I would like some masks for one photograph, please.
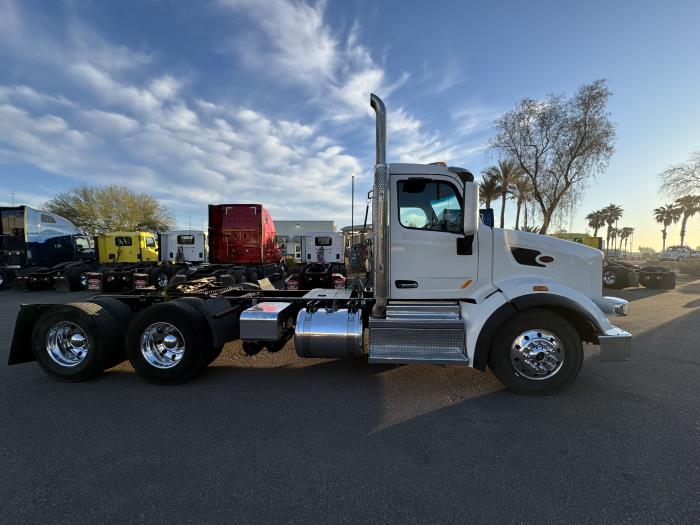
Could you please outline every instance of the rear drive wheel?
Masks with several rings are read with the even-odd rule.
[[[96,375],[120,361],[120,357],[123,353],[119,339],[120,330],[110,312],[93,303],[73,303],[67,305],[55,306],[43,314],[38,320],[32,332],[32,350],[36,361],[47,374],[62,381],[75,382],[84,380]]]
[[[166,269],[158,268],[154,268],[150,273],[150,280],[151,284],[155,286],[156,289],[160,289],[164,288],[168,285],[170,278]]]
[[[628,286],[628,275],[631,271],[627,268],[622,266],[608,266],[604,268],[602,280],[605,288],[622,289]]]
[[[583,357],[582,343],[578,334],[572,325],[562,317],[550,311],[541,309],[533,309],[520,312],[506,322],[493,342],[489,356],[489,366],[498,379],[511,391],[521,394],[554,394],[566,388],[577,376],[582,365]]]
[[[185,302],[175,300],[150,306],[135,316],[126,335],[126,349],[129,360],[139,375],[149,382],[164,385],[172,385],[182,383],[188,380],[206,364],[212,348],[212,337],[209,326],[204,317],[195,307]]]
[[[89,268],[85,267],[78,267],[69,269],[67,273],[67,277],[69,282],[70,289],[74,291],[84,290],[87,289],[88,283],[88,276]]]

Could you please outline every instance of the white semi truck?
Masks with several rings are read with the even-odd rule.
[[[158,235],[159,255],[160,261],[169,261],[179,263],[204,263],[208,261],[208,252],[207,233],[202,231],[192,230],[173,230]]]
[[[599,250],[546,236],[488,227],[478,221],[478,186],[468,170],[442,165],[386,164],[386,116],[383,102],[373,94],[370,102],[377,115],[376,163],[373,193],[372,275],[365,289],[264,290],[248,291],[185,283],[158,292],[136,291],[127,295],[98,296],[89,301],[67,305],[22,305],[16,322],[9,363],[14,364],[35,360],[49,375],[68,382],[88,379],[127,357],[140,376],[157,384],[183,383],[216,358],[226,342],[240,339],[246,352],[277,351],[293,336],[297,355],[314,358],[364,358],[370,363],[434,363],[489,368],[512,392],[547,395],[562,390],[576,378],[583,363],[583,342],[598,344],[602,361],[630,360],[632,335],[612,325],[607,316],[628,315],[628,304],[624,300],[602,296],[601,273],[604,258]]]

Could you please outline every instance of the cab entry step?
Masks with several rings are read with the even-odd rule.
[[[461,319],[419,320],[413,319],[380,319],[370,318],[369,327],[369,348],[368,359],[370,363],[404,363],[465,364],[469,363],[466,352],[464,325]]]

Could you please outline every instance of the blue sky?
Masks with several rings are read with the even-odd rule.
[[[373,162],[373,121],[367,98],[372,90],[384,98],[389,110],[389,161],[447,161],[478,173],[497,159],[487,148],[494,120],[523,97],[540,98],[549,93],[572,93],[580,84],[605,77],[613,94],[608,108],[617,127],[616,151],[607,170],[595,178],[564,227],[583,230],[585,213],[615,201],[626,210],[620,225],[635,227],[634,243],[660,247],[659,227],[651,220],[651,209],[667,200],[659,195],[657,173],[700,148],[700,39],[698,2],[469,2],[225,0],[195,2],[89,1],[41,2],[0,0],[0,204],[8,204],[13,191],[17,202],[38,205],[56,193],[80,184],[121,184],[154,194],[173,210],[180,225],[201,225],[209,202],[264,202],[276,219],[334,219],[340,226],[349,223],[351,176],[356,175],[356,222],[361,220]],[[689,224],[689,242],[700,245],[700,218]],[[678,227],[671,228],[669,242],[678,242]],[[512,225],[512,204],[506,220]]]

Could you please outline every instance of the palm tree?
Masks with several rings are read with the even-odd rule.
[[[492,166],[486,169],[483,173],[484,178],[487,176],[496,181],[500,189],[501,202],[500,221],[500,228],[504,228],[504,218],[507,196],[512,193],[515,179],[521,174],[521,170],[517,164],[510,160],[499,160],[497,166]]]
[[[634,232],[634,228],[628,227],[624,227],[619,230],[620,232],[620,237],[621,243],[624,242],[624,247],[623,251],[627,252],[627,246],[631,236]]]
[[[604,210],[597,210],[588,214],[585,218],[588,222],[588,226],[593,229],[593,237],[597,237],[598,231],[601,227],[605,226],[605,219]]]
[[[607,224],[606,247],[606,253],[609,248],[609,241],[610,243],[612,225],[616,223],[622,217],[623,211],[622,207],[618,205],[611,204],[606,207],[602,210],[604,217],[605,223]]]
[[[524,204],[524,226],[527,227],[528,220],[528,208],[527,204],[531,196],[532,186],[529,178],[525,176],[521,175],[514,179],[513,185],[516,201],[516,211],[515,230],[519,229],[519,222],[521,209]]]
[[[616,241],[618,237],[619,231],[617,228],[613,227],[609,227],[608,230],[608,236],[613,245],[613,250],[615,251],[617,250],[617,246]]]
[[[498,198],[501,192],[498,182],[492,177],[484,173],[482,178],[482,182],[479,189],[480,197],[480,202],[484,203],[486,209],[491,209],[491,202]]]
[[[682,215],[680,235],[681,245],[684,245],[684,243],[686,232],[686,227],[688,219],[697,213],[700,213],[700,196],[689,195],[678,198],[675,202],[677,206],[680,210]]]
[[[665,251],[667,232],[667,227],[672,224],[679,221],[681,214],[681,210],[674,204],[668,204],[653,210],[655,220],[663,225],[662,234],[662,252]]]

